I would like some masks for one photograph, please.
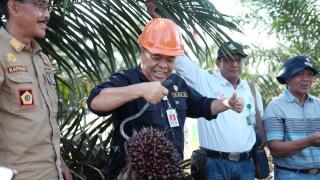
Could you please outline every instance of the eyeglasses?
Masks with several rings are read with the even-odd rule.
[[[143,49],[143,51],[147,52],[150,57],[153,61],[160,61],[164,59],[165,61],[170,62],[174,62],[174,61],[176,57],[174,56],[169,56],[157,54],[153,54],[145,48],[141,48]]]
[[[31,0],[19,0],[20,2],[27,3],[31,4],[36,7],[43,13],[47,11],[48,11],[49,15],[53,10],[53,5],[49,2],[45,1]]]

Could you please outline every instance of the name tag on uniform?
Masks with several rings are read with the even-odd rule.
[[[170,127],[179,127],[179,122],[177,117],[177,113],[176,110],[171,108],[172,109],[168,109],[166,110],[167,116],[169,123]]]
[[[28,70],[26,66],[10,66],[12,67],[8,67],[8,71],[9,73],[24,72],[28,72]]]
[[[173,98],[179,98],[184,97],[188,97],[188,96],[187,92],[173,92],[172,95]]]

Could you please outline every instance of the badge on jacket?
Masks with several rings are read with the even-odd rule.
[[[49,60],[41,57],[45,66],[50,66]]]
[[[47,80],[49,84],[55,84],[54,75],[53,73],[47,75]]]
[[[20,106],[27,106],[34,105],[34,101],[33,96],[32,89],[20,89],[18,90],[19,92],[20,102]]]
[[[255,116],[254,112],[251,112],[252,106],[250,103],[246,105],[246,107],[248,112],[248,116],[246,117],[247,125],[251,126],[249,125],[255,125],[256,123]]]
[[[176,110],[172,108],[166,110],[167,116],[169,123],[170,127],[179,127],[179,123]]]
[[[14,54],[12,53],[8,53],[5,55],[5,59],[9,62],[16,62],[16,58]]]

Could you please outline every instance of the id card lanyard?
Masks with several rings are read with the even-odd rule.
[[[176,109],[172,108],[172,107],[166,95],[163,99],[163,100],[167,102],[168,108],[166,111],[168,121],[171,128],[174,127],[179,127],[179,123],[177,115]]]
[[[246,117],[247,123],[247,125],[251,126],[249,125],[255,125],[256,124],[255,115],[251,110],[252,106],[250,103],[246,105],[246,109],[247,109],[249,115]]]

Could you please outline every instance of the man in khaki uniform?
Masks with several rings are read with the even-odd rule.
[[[64,178],[68,180],[72,179],[70,172],[61,158],[60,153],[60,134],[58,125],[56,120],[58,105],[58,99],[56,91],[56,84],[54,78],[53,69],[48,58],[41,50],[41,48],[33,38],[44,38],[51,10],[48,6],[48,0],[2,0],[1,5],[0,18],[3,14],[7,19],[6,25],[2,26],[0,30],[0,138],[0,166],[16,169],[18,173],[16,178],[23,180],[62,180]]]

